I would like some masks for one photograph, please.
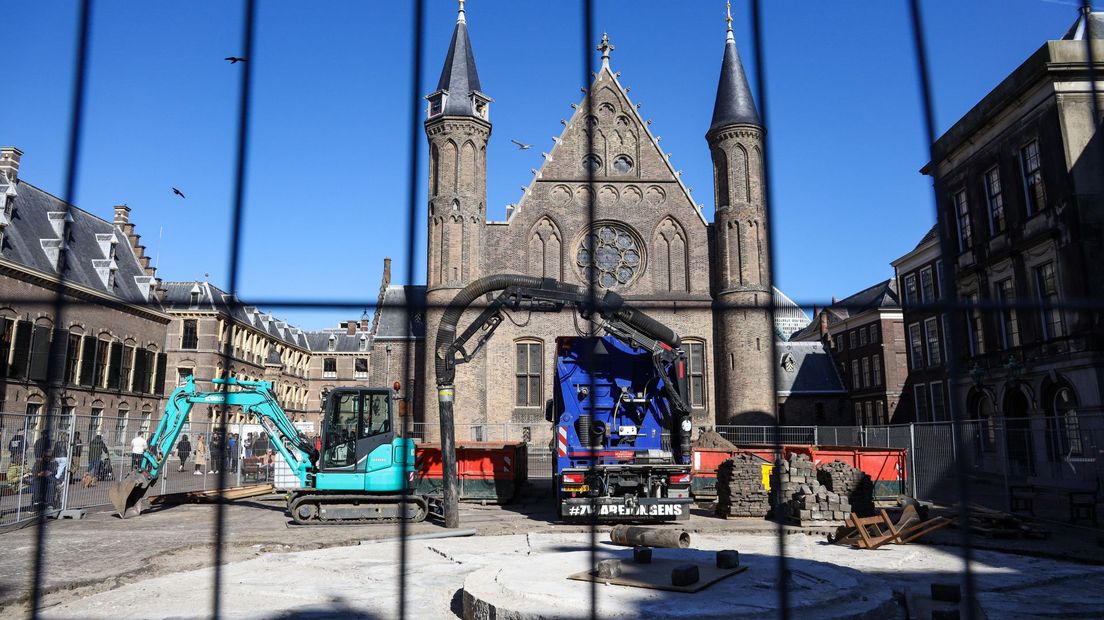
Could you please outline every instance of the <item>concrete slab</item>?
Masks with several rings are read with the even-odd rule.
[[[515,591],[523,585],[534,592],[517,600],[543,610],[542,618],[568,617],[582,609],[589,616],[590,584],[562,578],[593,566],[587,533],[529,534],[409,541],[406,547],[405,593],[407,617],[441,618],[462,615],[463,588],[483,592],[493,587]],[[387,618],[398,616],[400,544],[389,541],[305,551],[257,550],[254,557],[224,565],[222,596],[224,615],[238,618],[332,617]],[[874,609],[906,587],[926,589],[932,581],[953,581],[963,568],[956,549],[915,545],[884,547],[873,552],[829,545],[809,535],[784,537],[793,603],[829,619]],[[982,603],[991,618],[1025,617],[1035,608],[1051,616],[1080,617],[1104,596],[1104,568],[976,550],[974,569]],[[716,595],[714,589],[730,580],[755,596],[741,598],[720,617],[748,616],[777,608],[779,539],[773,535],[728,533],[695,534],[692,545],[703,550],[737,549],[749,570],[695,594],[661,593],[656,602],[639,596],[641,589],[633,589],[633,596],[616,593],[617,586],[596,586],[598,609],[602,617],[614,617],[615,609],[631,609],[636,616],[678,616],[690,596],[695,601]],[[46,618],[167,618],[204,616],[210,613],[212,570],[208,567],[165,574],[42,609]],[[594,552],[599,557],[631,556],[631,549],[599,543]],[[556,576],[549,567],[562,565],[563,576]],[[656,550],[657,555],[681,550]]]

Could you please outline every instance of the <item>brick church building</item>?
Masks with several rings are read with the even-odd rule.
[[[481,277],[504,273],[528,274],[585,286],[591,273],[601,290],[613,290],[671,327],[682,337],[689,361],[689,387],[695,425],[772,423],[777,399],[772,377],[776,333],[769,310],[772,297],[766,214],[763,199],[762,145],[765,132],[750,91],[729,20],[712,122],[701,128],[714,165],[716,216],[708,222],[611,68],[613,46],[604,34],[600,45],[601,65],[583,99],[517,205],[508,209],[505,221],[486,220],[486,146],[492,134],[490,81],[486,92],[479,77],[464,11],[461,7],[437,89],[427,96],[425,128],[429,144],[427,309],[404,318],[407,308],[390,305],[380,309],[386,323],[411,323],[410,338],[373,342],[373,360],[385,357],[380,347],[410,347],[415,386],[409,395],[415,422],[424,423],[432,437],[438,423],[431,348],[412,336],[417,330],[433,343],[444,307],[463,286]],[[457,425],[513,423],[543,427],[545,401],[551,397],[555,338],[575,335],[585,326],[567,309],[559,314],[536,314],[506,320],[476,358],[458,368],[455,412]],[[475,314],[469,311],[459,325],[462,330]]]

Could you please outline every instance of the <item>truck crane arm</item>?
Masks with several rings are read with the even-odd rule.
[[[164,413],[149,440],[136,468],[125,478],[114,485],[110,492],[110,499],[119,515],[125,517],[128,510],[138,505],[148,490],[161,477],[194,404],[240,406],[246,414],[256,417],[270,439],[270,443],[281,455],[302,482],[319,458],[311,442],[302,436],[277,402],[270,381],[246,381],[233,378],[212,380],[213,384],[241,389],[203,392],[197,390],[194,377],[190,376],[169,396]]]
[[[486,343],[503,320],[503,311],[559,312],[570,304],[585,320],[599,319],[601,328],[610,335],[634,346],[650,351],[657,371],[662,376],[669,375],[668,368],[674,367],[676,376],[663,384],[677,414],[689,416],[690,408],[686,397],[685,358],[679,337],[674,331],[648,315],[626,303],[620,295],[608,290],[601,296],[591,295],[588,289],[550,279],[510,274],[501,274],[476,280],[460,291],[446,309],[438,331],[435,354],[437,386],[453,385],[456,365],[470,361]],[[457,337],[457,325],[464,311],[480,297],[496,291],[501,291]]]

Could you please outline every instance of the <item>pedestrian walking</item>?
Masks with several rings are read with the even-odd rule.
[[[63,432],[59,436],[53,447],[53,451],[55,466],[55,475],[58,482],[62,481],[66,476],[69,470],[69,456],[68,433]]]
[[[143,431],[139,431],[135,437],[131,441],[131,463],[132,469],[136,469],[141,461],[142,456],[146,450],[147,446]]]
[[[195,475],[203,475],[203,470],[207,466],[208,451],[204,437],[202,434],[197,437],[197,442],[195,452],[195,465],[193,473]]]
[[[178,455],[180,463],[178,471],[183,473],[187,461],[191,453],[192,449],[189,439],[187,435],[182,435],[178,447]]]

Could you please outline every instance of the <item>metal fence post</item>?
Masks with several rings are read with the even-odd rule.
[[[819,426],[814,426],[813,429],[813,440],[814,445],[820,445],[819,438]]]
[[[918,473],[916,469],[916,448],[915,423],[909,423],[909,439],[910,443],[909,454],[909,470],[908,474],[909,482],[911,482],[912,496],[915,499],[919,499],[918,494],[918,488],[917,483]]]
[[[61,509],[63,511],[68,510],[68,506],[70,486],[70,480],[73,474],[73,453],[76,424],[75,406],[70,412],[69,427],[67,431],[68,439],[67,443],[66,466],[66,470],[63,478],[61,482],[64,484],[62,496]]]
[[[28,447],[31,442],[27,439],[30,435],[28,430],[30,421],[29,416],[24,415],[23,444],[23,451],[21,461],[19,468],[19,479],[16,484],[20,491],[16,496],[17,501],[16,522],[20,522],[22,515],[23,493],[25,489],[23,485],[23,480],[26,476],[27,452]]]

